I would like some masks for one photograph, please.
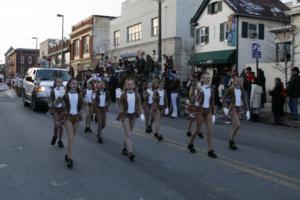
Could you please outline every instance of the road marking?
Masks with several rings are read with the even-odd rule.
[[[1,168],[5,168],[9,165],[5,164],[0,164],[0,170]]]
[[[197,154],[210,160],[239,170],[264,179],[272,182],[292,188],[296,190],[300,191],[300,180],[283,174],[259,167],[242,162],[237,160],[226,157],[227,156],[218,155],[218,159],[213,160],[207,157],[207,153],[205,149],[196,148],[197,150]],[[177,141],[168,138],[164,138],[164,144],[183,150],[187,152],[188,152],[186,147],[188,145]],[[138,129],[134,129],[134,134],[135,134],[148,139],[154,140],[154,138],[150,135],[146,135],[143,131]],[[123,128],[120,122],[116,122],[114,121],[108,120],[108,125],[115,128],[122,129],[124,129]]]
[[[51,186],[57,187],[67,185],[67,183],[57,183],[54,181],[49,182],[53,185]]]

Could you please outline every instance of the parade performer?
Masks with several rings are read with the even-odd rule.
[[[246,114],[247,120],[250,120],[250,114],[247,94],[243,88],[242,87],[242,81],[240,77],[236,77],[233,82],[233,84],[230,88],[229,87],[225,93],[222,101],[224,114],[227,116],[230,115],[232,120],[232,130],[230,136],[229,144],[229,148],[232,150],[237,150],[237,147],[235,143],[235,139],[237,134],[240,129],[241,124],[240,120],[241,118],[242,108],[246,109]],[[229,103],[229,108],[226,107],[227,103],[227,99]]]
[[[143,89],[143,102],[142,107],[144,112],[145,118],[146,133],[152,133],[152,129],[153,119],[151,112],[151,108],[153,104],[153,82],[146,82]]]
[[[94,112],[94,102],[93,104],[94,98],[93,86],[92,82],[87,82],[86,85],[86,90],[85,88],[83,92],[84,102],[85,112],[86,116],[85,118],[86,122],[86,126],[84,131],[85,133],[92,132],[92,130],[90,126],[91,124],[92,116]]]

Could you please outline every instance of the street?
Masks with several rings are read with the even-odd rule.
[[[182,119],[174,119],[164,118],[162,124],[162,134],[166,137],[161,143],[157,142],[153,136],[145,133],[143,122],[137,121],[136,129],[133,138],[136,157],[135,162],[129,162],[127,158],[121,155],[123,144],[123,131],[120,123],[115,120],[117,114],[112,110],[108,115],[108,123],[104,133],[104,144],[100,145],[96,141],[96,123],[92,125],[94,133],[84,134],[84,126],[82,122],[75,140],[74,153],[74,169],[69,169],[65,166],[64,157],[66,150],[50,145],[53,127],[52,119],[45,113],[41,112],[37,113],[23,106],[22,99],[15,96],[11,90],[0,93],[0,200],[7,200],[92,200],[96,199],[103,200],[215,200],[295,200],[300,199],[300,137],[299,130],[262,124],[257,124],[243,121],[240,135],[237,142],[239,151],[230,151],[227,142],[230,125],[217,123],[214,127],[214,149],[218,155],[218,159],[211,159],[207,157],[207,147],[206,140],[196,139],[197,154],[190,154],[185,147],[188,141],[186,134],[187,121]],[[63,140],[66,146],[66,134]]]

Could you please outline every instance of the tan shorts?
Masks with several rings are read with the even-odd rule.
[[[68,114],[70,115],[67,116],[67,120],[71,122],[73,125],[81,121],[81,116],[79,114],[75,115]]]

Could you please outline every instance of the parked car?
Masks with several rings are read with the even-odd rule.
[[[56,78],[60,78],[63,80],[63,84],[66,85],[68,80],[71,78],[67,70],[63,69],[55,68],[30,68],[27,72],[24,79],[23,80],[22,89],[22,93],[24,106],[30,106],[34,110],[32,111],[37,111],[42,107],[48,107],[48,101],[50,96],[51,88],[52,86],[53,88],[54,81]]]

